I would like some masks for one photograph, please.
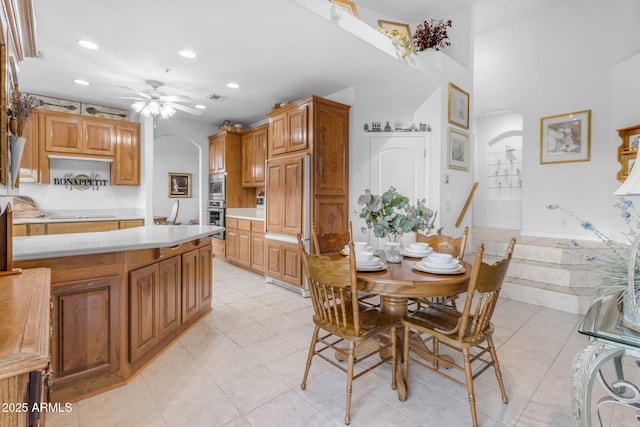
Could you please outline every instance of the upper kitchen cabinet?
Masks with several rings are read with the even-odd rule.
[[[221,173],[226,174],[226,208],[251,207],[255,207],[256,199],[255,189],[243,187],[242,178],[242,140],[243,134],[239,132],[227,131],[221,131],[216,134],[209,136],[209,169],[210,175]]]
[[[139,123],[128,123],[124,122],[116,126],[116,134],[115,157],[114,161],[111,166],[111,180],[113,185],[131,185],[135,186],[140,185],[140,127]]]
[[[250,130],[244,133],[242,139],[242,185],[245,187],[263,187],[265,184],[265,165],[267,148],[268,130],[268,123]]]
[[[302,150],[306,150],[309,146],[309,134],[308,130],[309,122],[309,109],[311,105],[309,102],[302,102],[298,102],[282,107],[268,114],[269,120],[269,157],[285,154]]]
[[[140,123],[89,117],[40,109],[35,111],[25,127],[26,144],[20,166],[20,182],[29,182],[50,183],[49,155],[61,155],[81,158],[94,157],[112,161],[111,168],[111,185],[140,185]]]

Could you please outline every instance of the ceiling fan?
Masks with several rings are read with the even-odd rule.
[[[194,115],[201,115],[201,112],[193,108],[178,104],[181,102],[189,102],[193,101],[190,97],[177,95],[167,95],[157,89],[163,85],[163,83],[155,80],[147,80],[145,83],[151,86],[152,90],[138,91],[127,88],[137,94],[137,97],[122,97],[122,99],[130,99],[137,100],[130,106],[134,111],[145,117],[155,116],[159,115],[163,118],[168,118],[174,115],[177,109]]]

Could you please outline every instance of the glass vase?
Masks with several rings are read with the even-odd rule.
[[[385,243],[385,258],[387,262],[394,263],[400,263],[403,258],[403,253],[402,236],[401,232],[396,234],[389,234],[388,239]]]

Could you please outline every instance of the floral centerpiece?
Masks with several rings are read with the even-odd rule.
[[[425,21],[417,26],[413,38],[417,51],[424,51],[431,48],[438,51],[443,48],[451,46],[451,44],[448,38],[448,29],[453,25],[451,20],[444,21],[443,19],[436,20],[432,19],[429,21]]]
[[[600,283],[595,289],[595,298],[602,299],[615,296],[624,303],[624,322],[627,327],[640,331],[640,266],[635,262],[632,271],[632,287],[629,280],[629,266],[631,261],[632,245],[640,230],[640,215],[633,205],[632,201],[621,196],[619,201],[613,205],[618,209],[627,226],[628,230],[617,240],[610,238],[593,225],[590,221],[582,220],[570,211],[566,211],[557,204],[546,205],[548,210],[560,210],[579,221],[584,229],[592,232],[607,246],[607,250],[601,252],[597,255],[589,254],[585,255],[585,260],[598,266],[596,270]],[[580,246],[576,241],[572,240],[568,244],[573,247]]]
[[[359,214],[359,218],[364,218],[366,226],[362,228],[363,233],[368,229],[372,229],[375,236],[379,238],[386,238],[391,242],[401,242],[403,233],[423,231],[426,235],[433,230],[436,217],[436,213],[425,205],[426,199],[418,199],[415,206],[410,204],[408,198],[398,193],[395,187],[391,187],[380,196],[372,194],[368,188],[358,199],[358,204],[363,206]],[[387,261],[391,261],[387,255]]]

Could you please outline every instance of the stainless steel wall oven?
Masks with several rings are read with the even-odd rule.
[[[226,213],[225,202],[222,200],[208,200],[207,219],[208,225],[218,226],[225,227],[225,222]],[[225,232],[223,231],[213,235],[213,237],[218,239],[225,240]]]

